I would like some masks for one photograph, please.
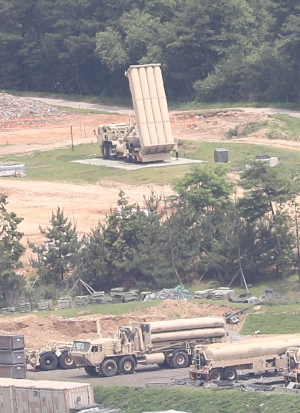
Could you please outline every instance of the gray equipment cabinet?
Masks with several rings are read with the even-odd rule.
[[[228,150],[224,148],[218,148],[214,150],[214,161],[217,162],[223,162],[227,163],[228,161]]]

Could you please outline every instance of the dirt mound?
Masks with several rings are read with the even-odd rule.
[[[32,314],[16,318],[7,317],[0,320],[0,334],[23,334],[25,338],[25,345],[29,348],[39,348],[44,346],[48,340],[63,341],[72,341],[76,338],[92,338],[97,336],[97,325],[96,321],[100,320],[101,329],[104,337],[109,337],[111,333],[115,333],[120,326],[128,325],[132,322],[156,321],[183,318],[190,318],[206,316],[223,316],[223,314],[233,312],[234,308],[226,304],[216,305],[205,303],[194,303],[187,301],[164,300],[158,306],[149,307],[130,313],[118,316],[101,314],[81,316],[77,318],[65,318],[53,315],[45,316],[34,315]],[[243,323],[245,316],[242,316],[240,325],[233,326],[235,331],[239,331]]]

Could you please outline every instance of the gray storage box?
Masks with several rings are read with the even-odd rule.
[[[12,350],[14,351],[8,350],[0,350],[0,364],[10,365],[13,364],[25,364],[25,351],[23,350]]]
[[[214,150],[214,161],[217,162],[228,162],[228,150],[227,150],[224,148],[218,148]]]
[[[26,378],[26,366],[25,364],[15,365],[5,365],[1,364],[0,367],[0,377],[5,378],[23,379]]]
[[[14,335],[4,334],[0,334],[0,349],[7,350],[13,350],[24,349],[25,346],[24,341],[24,336],[22,335]]]

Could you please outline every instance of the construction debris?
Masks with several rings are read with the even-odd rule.
[[[0,164],[0,176],[3,177],[13,176],[18,177],[22,177],[26,176],[25,169],[25,165],[23,164],[18,164],[6,165]]]
[[[17,119],[20,126],[23,122],[28,123],[28,119],[35,118],[43,121],[43,119],[51,117],[56,117],[65,116],[67,113],[60,110],[53,106],[48,105],[28,98],[16,96],[6,93],[0,93],[0,127],[10,124],[12,119],[15,120]]]
[[[2,314],[4,315],[13,314],[15,311],[15,307],[5,307],[7,308],[2,308]]]
[[[41,300],[38,304],[37,306],[39,311],[51,310],[53,309],[52,304],[52,300]]]
[[[188,289],[186,289],[180,285],[178,285],[178,286],[172,289],[163,289],[159,291],[150,293],[142,293],[143,296],[144,294],[144,301],[147,301],[160,299],[164,300],[165,299],[172,299],[177,300],[186,299],[192,299],[194,298],[194,294]]]

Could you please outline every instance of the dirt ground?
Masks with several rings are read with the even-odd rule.
[[[24,219],[18,228],[24,233],[24,240],[38,242],[42,239],[38,226],[44,227],[48,226],[51,213],[59,206],[64,209],[69,218],[73,219],[80,234],[87,232],[101,220],[110,209],[115,207],[120,189],[124,190],[129,197],[130,202],[143,203],[143,197],[148,195],[154,190],[157,194],[161,194],[161,187],[150,185],[129,187],[116,183],[108,185],[103,182],[99,181],[98,185],[86,185],[82,186],[64,183],[31,182],[23,178],[8,179],[1,177],[0,182],[0,190],[8,196],[9,205],[7,210],[11,210]],[[93,132],[98,124],[127,122],[128,115],[111,114],[107,115],[73,115],[68,114],[62,117],[43,119],[13,119],[2,124],[0,118],[0,154],[8,154],[30,152],[37,150],[45,151],[70,145],[72,132],[74,144],[95,142],[96,138]],[[225,139],[229,130],[237,125],[266,119],[268,113],[257,113],[237,111],[225,112],[221,112],[200,116],[185,112],[171,112],[171,121],[174,134],[177,138],[199,141],[220,142]],[[268,140],[263,130],[246,138],[230,139],[232,141],[270,144],[281,147],[289,147],[300,150],[300,143],[281,140]],[[164,195],[170,194],[172,190],[164,185]]]
[[[128,187],[117,183],[108,185],[100,181],[98,185],[87,185],[83,186],[61,183],[31,182],[24,178],[2,178],[0,180],[0,191],[8,196],[8,209],[24,219],[19,227],[24,234],[24,239],[36,242],[42,241],[39,226],[47,227],[52,212],[59,206],[76,222],[78,232],[83,234],[102,220],[110,209],[115,207],[120,189],[130,196],[130,201],[142,203],[143,197],[149,195],[153,189],[159,195],[162,188],[151,185]],[[127,324],[131,319],[152,320],[170,319],[175,314],[181,317],[190,317],[206,315],[221,315],[232,310],[228,306],[198,305],[187,302],[173,302],[163,301],[159,306],[123,316],[83,316],[78,319],[68,320],[55,316],[55,311],[48,316],[42,317],[33,314],[18,318],[0,318],[0,333],[24,333],[27,347],[35,347],[44,345],[48,339],[67,341],[74,339],[74,330],[84,338],[96,333],[96,318],[101,318],[102,327],[106,332],[115,331],[117,326]],[[62,117],[44,119],[12,119],[0,124],[0,153],[4,155],[17,153],[32,152],[36,150],[46,151],[71,145],[71,133],[75,144],[95,142],[94,129],[100,124],[125,122],[129,115],[81,115],[67,114]],[[267,112],[234,111],[222,112],[198,116],[187,112],[171,112],[171,121],[174,134],[177,138],[199,141],[218,142],[225,140],[229,129],[244,123],[266,120]],[[261,131],[246,138],[231,139],[231,142],[247,142],[293,148],[300,151],[300,143],[281,140],[268,140],[265,132]],[[164,194],[171,194],[171,189],[164,186]],[[24,263],[26,268],[30,256],[26,255]],[[240,328],[243,321],[236,328]]]
[[[76,332],[76,338],[92,338],[97,336],[97,325],[96,320],[100,321],[102,332],[104,337],[109,337],[111,333],[115,333],[120,326],[128,325],[133,321],[137,322],[167,320],[178,318],[190,318],[206,316],[222,316],[226,313],[232,313],[235,309],[226,303],[216,305],[204,303],[197,304],[183,300],[164,300],[159,305],[143,309],[130,313],[118,316],[106,315],[101,315],[101,305],[99,305],[99,314],[95,315],[81,315],[80,317],[71,319],[56,316],[54,311],[47,316],[40,316],[35,314],[31,314],[16,318],[5,317],[0,319],[0,334],[23,334],[25,338],[25,344],[27,348],[40,348],[46,345],[47,341],[51,340],[67,342],[73,341],[74,337],[74,332]],[[239,331],[244,323],[245,316],[241,315],[239,325],[232,325],[231,329],[235,331]]]

